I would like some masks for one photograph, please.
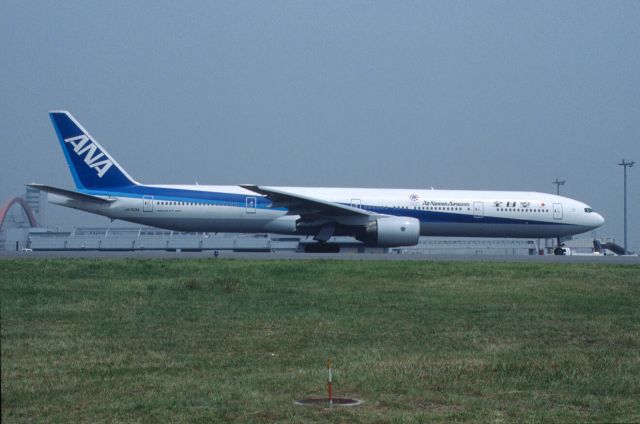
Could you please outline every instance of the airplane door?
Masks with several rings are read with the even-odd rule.
[[[246,200],[246,213],[249,214],[255,214],[256,212],[256,198],[254,197],[247,197]]]
[[[554,203],[553,206],[553,216],[554,220],[562,220],[563,218],[563,213],[562,204],[558,203]]]
[[[473,204],[474,218],[483,218],[484,216],[484,206],[483,202],[474,202]]]
[[[143,211],[146,212],[153,212],[153,196],[149,195],[144,195],[143,198]]]
[[[362,206],[362,204],[361,199],[351,199],[351,206],[357,208],[361,208]]]

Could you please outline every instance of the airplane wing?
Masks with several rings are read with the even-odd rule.
[[[370,212],[365,210],[350,206],[306,196],[291,193],[278,189],[268,187],[246,184],[240,186],[254,192],[265,196],[273,202],[273,207],[286,207],[289,211],[289,215],[300,215],[303,217],[315,216],[332,217],[358,217],[365,218],[364,222],[375,215]]]
[[[41,184],[31,183],[33,184],[27,184],[27,186],[37,189],[41,191],[54,194],[59,195],[75,200],[88,202],[101,203],[111,203],[115,201],[115,199],[105,199],[100,197],[82,193],[73,191],[50,186]]]

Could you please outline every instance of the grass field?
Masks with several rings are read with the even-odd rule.
[[[174,260],[0,260],[2,392],[2,423],[23,422],[401,422],[640,422],[640,266],[411,262]],[[294,406],[293,400],[325,393],[326,357],[334,358],[336,395],[364,399],[365,405],[349,409]]]

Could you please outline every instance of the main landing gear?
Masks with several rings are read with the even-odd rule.
[[[304,245],[304,253],[340,253],[340,245],[336,243],[329,243],[330,238],[332,237],[335,232],[335,223],[327,223],[320,227],[318,232],[314,237],[315,243],[309,243]]]
[[[304,246],[304,253],[340,253],[340,245],[336,243],[309,243]]]

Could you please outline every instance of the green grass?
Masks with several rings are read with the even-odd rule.
[[[409,262],[172,260],[0,260],[2,392],[2,422],[341,422],[640,422],[640,266]],[[293,400],[325,393],[326,357],[334,358],[336,395],[365,399],[365,405],[350,409],[294,406]]]

